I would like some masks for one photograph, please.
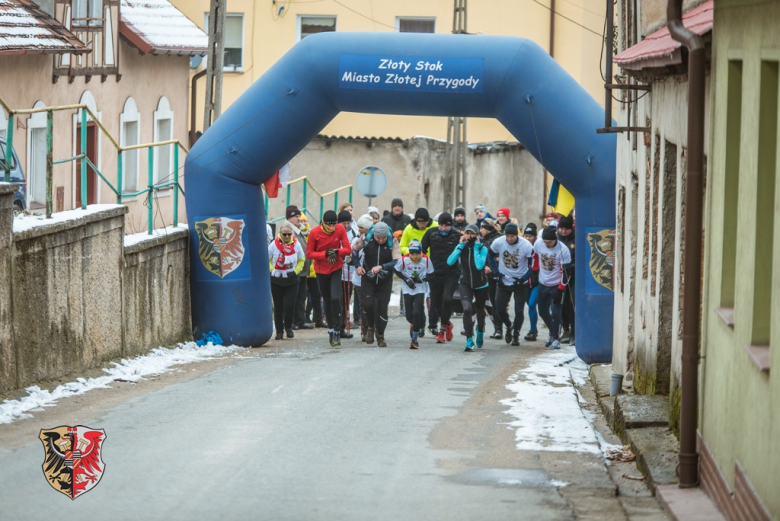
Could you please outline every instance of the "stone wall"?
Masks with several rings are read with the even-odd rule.
[[[87,211],[77,210],[56,214],[52,221],[31,217],[14,221],[11,210],[12,198],[0,183],[0,273],[7,282],[0,291],[0,392],[20,388],[39,381],[54,379],[71,373],[105,365],[112,360],[143,353],[154,347],[173,344],[191,337],[190,308],[188,276],[187,233],[184,228],[169,228],[167,233],[125,243],[125,221],[126,207],[117,205],[90,206]]]

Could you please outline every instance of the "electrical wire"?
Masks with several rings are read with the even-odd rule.
[[[395,30],[397,30],[395,26],[389,25],[382,22],[376,20],[368,16],[363,14],[352,8],[346,5],[338,0],[332,0],[333,2],[350,11],[364,18],[373,22]]]
[[[553,11],[553,13],[558,16],[565,19],[574,24],[578,26],[595,35],[600,36],[599,33],[581,24],[574,20],[563,15],[557,11]],[[533,2],[543,7],[549,11],[553,10],[550,7],[542,3],[538,0],[530,0]]]

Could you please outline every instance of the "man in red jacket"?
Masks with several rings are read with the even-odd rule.
[[[342,306],[341,281],[341,273],[345,257],[352,253],[351,246],[344,228],[337,225],[337,215],[334,211],[330,210],[324,213],[321,224],[313,229],[309,235],[307,246],[306,256],[312,260],[318,284],[323,298],[329,334],[329,342],[332,347],[340,347],[340,333],[342,325],[341,310]]]

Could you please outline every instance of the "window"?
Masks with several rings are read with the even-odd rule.
[[[28,123],[28,153],[29,153],[27,174],[29,182],[29,191],[28,198],[30,202],[36,202],[41,204],[45,204],[47,199],[46,194],[46,147],[47,143],[46,130],[46,121],[47,117],[45,112],[39,112],[30,116]],[[46,107],[44,102],[38,101],[33,108],[42,108]]]
[[[396,21],[397,31],[404,33],[435,33],[435,18],[405,17],[397,17]]]
[[[7,117],[4,109],[0,109],[0,138],[6,139],[7,133],[8,118]]]
[[[173,113],[170,108],[167,98],[164,96],[160,98],[157,109],[154,113],[154,142],[168,141],[173,139]],[[167,182],[172,173],[172,147],[175,145],[154,146],[154,183]]]
[[[229,13],[225,15],[224,36],[224,55],[223,70],[230,72],[243,72],[243,14],[231,14]],[[208,33],[208,27],[209,13],[204,13],[204,30]],[[205,58],[203,68],[207,67]]]
[[[121,146],[132,146],[140,143],[140,116],[134,98],[128,98],[120,115],[120,142]],[[124,192],[133,192],[138,190],[139,164],[139,150],[135,149],[123,152],[122,157],[123,161],[121,190]]]
[[[103,21],[102,14],[102,8],[103,0],[73,0],[73,26],[101,26]]]
[[[336,32],[336,16],[299,16],[298,21],[298,32],[299,30],[298,40],[301,40],[310,35],[325,32]]]

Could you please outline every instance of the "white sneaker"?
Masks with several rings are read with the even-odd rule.
[[[560,344],[559,340],[553,340],[553,341],[550,347],[552,348],[550,349],[560,349]]]

